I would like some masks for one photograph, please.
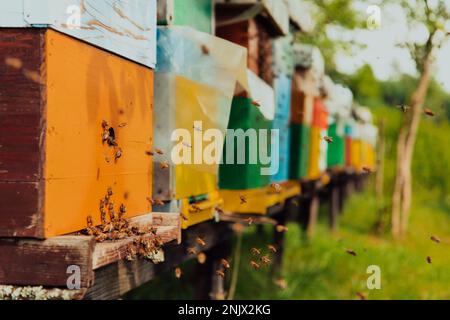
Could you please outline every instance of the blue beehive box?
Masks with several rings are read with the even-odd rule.
[[[283,120],[288,123],[290,119],[291,103],[291,96],[292,78],[284,74],[280,74],[275,77],[274,82],[274,88],[276,104],[275,119]]]
[[[272,152],[276,152],[278,149],[278,157],[279,163],[278,170],[272,173],[271,178],[271,183],[279,183],[284,182],[289,180],[290,156],[290,137],[289,122],[285,121],[286,120],[274,119],[272,128],[278,130],[279,135],[279,139],[275,139],[274,134],[272,134]],[[273,153],[272,155],[272,161],[277,158]]]

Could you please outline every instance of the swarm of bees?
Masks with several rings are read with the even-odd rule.
[[[131,261],[135,259],[138,255],[143,258],[151,260],[161,249],[163,245],[161,238],[157,234],[157,230],[151,227],[144,230],[130,225],[124,217],[127,211],[125,204],[120,205],[117,214],[115,210],[114,201],[112,200],[113,192],[112,188],[108,188],[105,196],[100,200],[99,209],[100,213],[101,225],[95,227],[92,216],[87,216],[87,227],[83,233],[94,237],[97,242],[121,240],[130,237],[137,238],[128,247],[125,256],[126,260]]]

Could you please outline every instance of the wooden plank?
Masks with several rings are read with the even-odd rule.
[[[0,284],[11,285],[29,285],[59,287],[66,287],[68,278],[71,275],[67,273],[68,267],[74,265],[80,267],[80,280],[81,287],[89,287],[93,281],[92,262],[92,254],[94,247],[94,241],[92,237],[78,236],[63,236],[42,241],[38,240],[22,240],[4,239],[0,240]]]
[[[117,299],[121,297],[126,293],[150,281],[162,272],[172,269],[185,261],[194,257],[188,254],[187,249],[198,246],[196,239],[201,236],[207,245],[198,249],[205,252],[212,248],[217,244],[229,239],[233,233],[230,224],[224,223],[205,222],[190,228],[183,232],[183,240],[181,246],[173,242],[164,247],[165,257],[165,263],[156,265],[150,262],[140,259],[130,262],[122,260],[99,269],[95,270],[95,280],[94,284],[88,291],[85,299],[104,300]]]
[[[0,27],[19,27],[48,26],[56,30],[144,65],[154,69],[156,61],[156,0],[113,1],[105,0],[25,0],[16,2],[12,5],[5,1],[0,2]]]
[[[137,239],[154,239],[155,236],[151,234],[147,234],[147,235],[132,237],[117,241],[110,241],[96,244],[93,254],[93,269],[95,270],[115,262],[121,260],[125,259],[129,245],[133,244],[133,241]],[[177,240],[179,232],[179,227],[175,226],[161,226],[157,228],[157,234],[161,239],[163,243],[167,243],[172,241]]]
[[[0,237],[12,237],[16,236],[33,237],[43,236],[43,220],[38,217],[42,207],[40,199],[42,195],[41,185],[42,169],[42,147],[45,143],[45,137],[42,133],[45,126],[43,111],[44,103],[42,80],[40,74],[43,60],[44,42],[44,34],[42,30],[3,29],[0,33],[0,194]]]

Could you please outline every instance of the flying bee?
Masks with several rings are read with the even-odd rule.
[[[207,258],[205,253],[199,253],[197,256],[197,260],[199,264],[203,264],[205,263]]]
[[[196,239],[196,243],[201,246],[203,247],[206,246],[206,243],[202,238],[198,237]]]
[[[287,283],[285,279],[279,278],[281,279],[278,279],[274,281],[275,285],[277,285],[280,289],[284,290],[287,289]]]
[[[148,156],[154,156],[154,152],[150,150],[149,151],[145,151],[145,154]]]
[[[431,236],[430,239],[434,242],[439,244],[440,242],[441,244],[441,241],[438,237],[434,236]]]
[[[285,232],[289,231],[287,230],[289,229],[285,226],[281,225],[277,225],[276,227],[276,231],[280,233]]]
[[[252,225],[254,221],[253,222],[253,218],[250,217],[245,220],[250,227]]]
[[[252,100],[252,105],[256,106],[257,107],[261,107],[261,105],[258,101],[254,100],[253,102]]]
[[[225,259],[221,259],[221,261],[220,261],[222,266],[226,269],[230,269],[230,265],[228,261]]]
[[[153,205],[151,206],[155,205],[155,202],[152,198],[148,197],[145,199],[151,204],[149,205]]]
[[[190,211],[196,213],[201,212],[201,208],[197,205],[196,204],[192,204],[190,207]]]
[[[216,273],[216,275],[220,277],[221,278],[225,278],[225,274],[223,270],[217,270]]]
[[[260,269],[260,265],[254,261],[250,261],[250,264],[252,268],[256,270]]]
[[[164,153],[161,149],[155,148],[155,152],[160,155],[164,155]]]
[[[357,292],[356,295],[360,300],[367,300],[367,298],[365,294],[360,292]]]
[[[244,204],[248,203],[247,202],[247,198],[243,195],[240,195],[240,199],[241,205]]]
[[[425,108],[424,111],[425,115],[429,116],[430,117],[434,117],[435,115],[435,114],[431,109],[427,108]]]
[[[329,144],[333,143],[333,138],[328,136],[325,136],[323,139]]]
[[[119,128],[123,128],[127,126],[127,123],[122,123],[118,125]]]
[[[428,264],[432,264],[432,260],[431,256],[427,256],[427,258],[426,259]]]
[[[155,199],[154,201],[156,206],[164,206],[165,204],[163,200],[159,199]]]
[[[176,269],[175,267],[175,277],[178,279],[180,279],[182,275],[182,271],[181,268],[177,267]]]
[[[117,163],[117,160],[123,156],[123,152],[121,148],[118,148],[115,153],[114,158],[115,156],[115,160]]]
[[[169,164],[166,162],[162,162],[160,163],[160,167],[163,171],[164,170],[169,168]]]
[[[270,252],[275,253],[277,252],[277,250],[275,246],[273,245],[268,245],[267,247]]]
[[[350,249],[348,249],[347,248],[346,253],[353,256],[357,256],[357,254],[354,250]]]
[[[182,220],[186,221],[190,220],[189,219],[186,215],[181,212],[180,211],[180,215],[182,219]]]
[[[189,248],[188,247],[187,251],[189,255],[196,255],[197,253],[197,249],[193,247]]]
[[[209,55],[210,53],[210,52],[209,48],[205,45],[201,45],[201,49],[203,54],[205,55]]]
[[[264,255],[266,256],[262,256],[260,259],[261,263],[266,266],[270,264],[271,262],[271,261],[268,255]]]
[[[260,250],[256,248],[252,248],[250,251],[252,255],[257,256],[257,255],[261,255],[261,250]]]
[[[369,174],[372,173],[372,170],[368,167],[365,166],[362,168],[364,172]]]

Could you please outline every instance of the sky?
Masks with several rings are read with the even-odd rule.
[[[415,65],[411,58],[407,49],[399,47],[398,44],[403,42],[408,39],[412,39],[418,41],[423,40],[426,36],[426,32],[420,28],[413,28],[408,25],[404,10],[398,5],[391,4],[381,8],[381,25],[379,29],[373,30],[362,30],[342,32],[342,30],[329,29],[329,36],[346,40],[353,40],[366,46],[365,48],[357,49],[352,56],[342,53],[338,53],[336,57],[337,66],[339,71],[347,73],[352,73],[358,69],[366,63],[371,65],[376,77],[382,80],[393,78],[402,73],[415,74]],[[443,87],[446,91],[450,92],[450,38],[443,47],[437,52],[434,73],[436,79]],[[356,9],[366,16],[367,5],[357,1],[355,4]]]

